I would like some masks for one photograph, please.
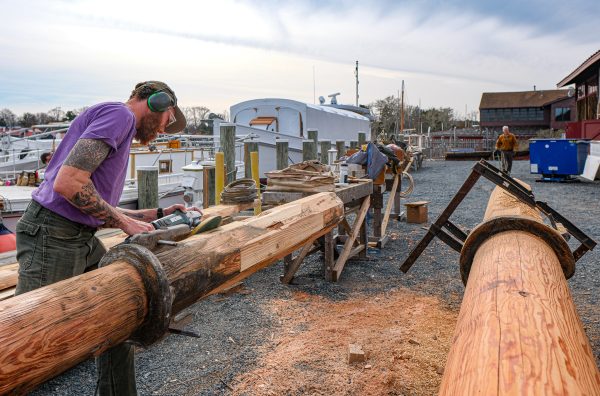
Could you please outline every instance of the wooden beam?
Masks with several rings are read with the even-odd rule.
[[[297,271],[300,265],[306,256],[312,248],[314,241],[313,240],[303,246],[298,255],[287,269],[287,270],[281,280],[282,283],[289,284]]]
[[[242,211],[251,209],[255,207],[259,204],[260,200],[256,200],[252,203],[247,203],[213,206],[202,210],[204,217],[220,216],[226,219]],[[5,290],[12,289],[14,295],[14,287],[17,283],[18,269],[18,263],[14,262],[0,267],[0,291]],[[107,250],[123,242],[128,235],[115,229],[115,232],[110,232],[99,237],[99,238]]]
[[[509,195],[497,186],[489,201],[483,223],[470,232],[461,253],[461,271],[468,279],[440,390],[440,395],[543,395],[558,394],[598,395],[600,391],[600,376],[591,347],[575,308],[564,273],[570,264],[568,246],[559,233],[542,223],[540,213]],[[565,254],[560,253],[563,248],[567,249]]]
[[[338,258],[334,267],[333,271],[333,280],[337,281],[339,278],[347,260],[351,255],[352,250],[354,242],[358,235],[367,213],[369,208],[370,202],[370,197],[368,196],[363,199],[363,201],[360,210],[353,225],[352,231],[345,243],[342,252]],[[362,245],[363,250],[366,245]]]
[[[169,319],[186,307],[203,297],[224,289],[281,258],[334,228],[343,216],[343,203],[332,193],[320,193],[270,210],[250,219],[232,223],[206,233],[193,236],[173,246],[164,247],[153,254],[146,250],[145,257],[154,257],[166,276],[168,299],[147,296],[143,280],[134,266],[123,261],[130,260],[131,245],[122,245],[110,251],[104,260],[106,267],[26,293],[0,303],[0,393],[26,393],[37,385],[82,361],[128,339],[144,322],[151,307],[149,303],[172,301]]]

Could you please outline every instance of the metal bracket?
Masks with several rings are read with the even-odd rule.
[[[403,272],[407,272],[433,239],[437,237],[453,249],[460,253],[467,235],[449,220],[456,209],[479,179],[481,175],[503,189],[522,202],[542,212],[550,221],[555,230],[557,222],[563,225],[569,234],[578,240],[582,244],[572,252],[576,263],[587,251],[591,250],[596,246],[596,242],[544,202],[536,201],[532,191],[524,187],[508,174],[495,167],[485,160],[481,160],[473,166],[472,171],[445,209],[431,226],[419,243],[413,249],[400,268]],[[449,235],[446,230],[450,231]]]

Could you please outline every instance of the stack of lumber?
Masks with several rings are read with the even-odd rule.
[[[333,193],[320,193],[271,209],[249,219],[236,221],[209,232],[192,236],[174,246],[166,246],[153,253],[142,247],[131,245],[119,245],[110,250],[104,258],[102,268],[0,302],[0,376],[0,393],[25,393],[41,383],[92,356],[96,356],[127,339],[148,336],[148,330],[162,337],[171,317],[200,298],[223,290],[334,229],[343,217],[343,202]],[[153,264],[154,271],[148,272],[138,270],[140,262]],[[159,310],[167,304],[167,310]],[[145,345],[152,343],[146,339]]]
[[[335,181],[334,176],[327,165],[324,165],[317,161],[312,160],[292,165],[282,170],[273,171],[265,173],[267,177],[267,191],[296,192],[305,192],[309,193],[326,192],[331,192],[335,191]]]

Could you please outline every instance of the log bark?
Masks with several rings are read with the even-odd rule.
[[[573,262],[563,262],[573,260],[557,247],[556,231],[543,224],[539,213],[497,187],[493,192],[487,208],[483,223],[471,232],[461,253],[461,267],[470,267],[462,272],[468,279],[451,349],[448,358],[440,390],[440,395],[556,395],[575,394],[600,395],[600,377],[590,344],[576,311],[565,277]],[[505,227],[499,232],[485,225]],[[471,263],[465,263],[465,256],[473,257]]]
[[[39,384],[87,358],[127,339],[146,322],[154,295],[148,295],[142,278],[132,265],[117,260],[106,267],[0,302],[0,393],[25,393]],[[177,246],[160,248],[155,255],[165,272],[172,299],[171,316],[195,301],[241,280],[334,228],[343,216],[343,204],[334,193],[320,193],[272,209],[250,219],[228,224],[208,233],[197,235],[180,242]],[[118,251],[123,252],[122,245],[111,250],[105,258],[114,257]]]

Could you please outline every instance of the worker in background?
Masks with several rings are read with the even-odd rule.
[[[116,227],[131,235],[154,230],[151,221],[179,210],[186,211],[182,203],[162,209],[129,210],[117,208],[124,186],[130,149],[133,139],[146,145],[161,133],[177,133],[186,126],[185,117],[177,105],[177,99],[173,91],[163,82],[147,81],[136,85],[127,103],[110,102],[94,105],[75,118],[46,168],[44,181],[32,194],[32,200],[16,227],[17,259],[19,263],[19,275],[15,294],[21,294],[80,274],[96,267],[106,250],[94,233],[100,227]],[[98,390],[100,395],[137,395],[134,365],[134,347],[126,342],[110,349],[97,358],[98,374]]]
[[[42,168],[46,168],[53,155],[53,153],[49,152],[45,153],[43,153],[40,157],[41,165],[40,169]]]
[[[517,146],[517,140],[514,134],[511,133],[508,126],[503,126],[502,130],[503,132],[498,138],[496,144],[496,149],[501,151],[501,156],[502,170],[507,173],[510,174],[512,166],[514,155],[515,150]]]

